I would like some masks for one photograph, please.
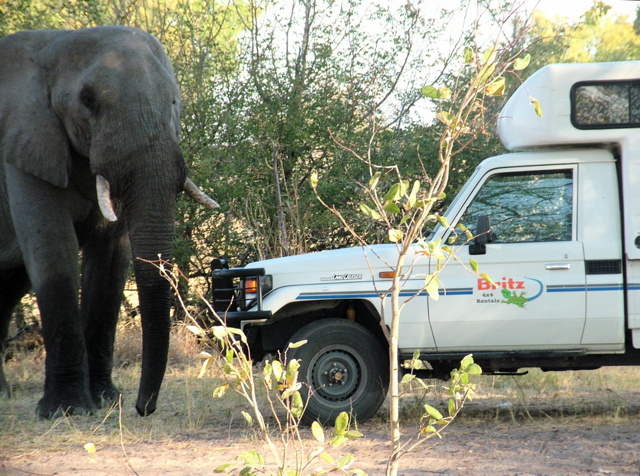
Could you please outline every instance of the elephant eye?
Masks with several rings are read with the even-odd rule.
[[[79,97],[80,101],[89,111],[94,112],[97,108],[98,105],[96,96],[92,88],[88,86],[84,86],[81,92]]]

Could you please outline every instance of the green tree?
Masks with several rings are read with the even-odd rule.
[[[528,50],[532,56],[532,72],[549,63],[576,62],[620,61],[637,59],[640,54],[640,39],[634,29],[634,25],[626,15],[615,14],[610,11],[611,7],[602,1],[595,1],[591,7],[581,16],[580,21],[572,24],[565,21],[555,22],[541,14],[534,15],[524,40],[531,45]]]

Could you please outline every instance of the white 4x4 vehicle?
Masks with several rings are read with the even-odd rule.
[[[606,365],[640,365],[640,79],[640,61],[596,64],[558,64],[545,67],[529,78],[512,96],[501,113],[498,123],[499,136],[511,153],[483,160],[445,214],[449,223],[477,226],[473,234],[490,238],[459,246],[457,253],[462,263],[474,258],[493,283],[471,273],[460,264],[452,261],[440,273],[440,299],[432,301],[422,289],[425,276],[435,271],[435,261],[417,251],[407,262],[413,264],[401,294],[406,299],[412,298],[403,310],[398,343],[402,360],[409,360],[416,349],[432,368],[426,376],[445,377],[470,352],[486,373],[514,373],[527,366],[547,370],[594,369]],[[330,420],[342,411],[351,411],[362,421],[374,415],[384,400],[388,385],[388,344],[382,332],[382,293],[389,289],[389,263],[396,264],[397,250],[395,244],[381,244],[254,262],[243,268],[226,269],[223,259],[214,264],[214,307],[227,324],[244,329],[254,359],[285,349],[288,343],[307,339],[307,344],[288,351],[288,357],[301,359],[299,378],[311,388],[305,420]],[[429,238],[447,242],[452,230],[440,226]],[[537,98],[544,115],[538,118],[530,99]]]

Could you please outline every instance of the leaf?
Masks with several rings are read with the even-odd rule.
[[[224,384],[215,388],[213,392],[213,397],[216,398],[221,398],[225,394],[227,389],[229,388],[229,384]]]
[[[429,416],[437,420],[441,420],[443,419],[443,415],[435,408],[427,404],[424,404],[425,411],[426,411]]]
[[[283,379],[284,373],[283,367],[281,362],[277,360],[272,361],[272,366],[273,374],[274,376],[277,381],[281,381]]]
[[[452,95],[452,93],[451,89],[447,87],[442,87],[444,88],[439,88],[438,92],[439,94],[439,98],[442,99],[450,99]]]
[[[454,115],[446,111],[441,111],[435,115],[438,120],[446,125],[451,125],[455,119]]]
[[[402,377],[401,384],[405,384],[410,382],[414,380],[417,377],[413,374],[406,374]]]
[[[456,412],[456,404],[454,399],[449,399],[448,404],[448,411],[450,416],[454,416]]]
[[[287,387],[283,385],[284,386],[281,386],[285,388],[281,395],[281,400],[286,400],[293,396],[295,399],[295,395],[301,387],[301,383],[297,383],[295,386],[291,386]]]
[[[360,204],[359,208],[363,214],[372,218],[375,220],[379,220],[383,217],[378,212],[367,205],[365,204]]]
[[[411,364],[411,368],[415,370],[420,370],[426,368],[421,360],[412,360]]]
[[[517,58],[514,62],[514,70],[519,71],[524,69],[527,68],[530,63],[531,58],[531,54],[527,54],[522,58]]]
[[[449,227],[448,219],[444,216],[437,214],[436,213],[436,217],[440,225],[444,227]]]
[[[407,213],[405,214],[404,214],[398,225],[401,226],[403,225],[413,217],[412,213]]]
[[[246,336],[242,330],[240,329],[235,328],[231,327],[227,327],[227,332],[233,335],[238,336],[240,337],[242,342],[246,344],[247,344],[247,341]]]
[[[387,212],[395,214],[400,213],[400,208],[395,203],[391,201],[386,201],[388,202],[385,202],[382,208]]]
[[[201,369],[197,378],[200,379],[205,375],[208,367],[214,358],[215,357],[208,357],[203,363],[201,367]]]
[[[464,371],[465,371],[467,367],[474,363],[473,356],[472,354],[468,354],[461,360],[460,369]]]
[[[484,273],[480,273],[480,276],[486,281],[495,286],[495,282],[486,274]]]
[[[496,57],[496,49],[492,47],[488,49],[483,53],[482,60],[485,64],[494,62]]]
[[[479,73],[479,78],[483,83],[488,80],[489,80],[495,71],[495,64],[486,64],[481,70]]]
[[[310,177],[310,182],[311,186],[314,190],[317,188],[318,182],[318,176],[317,172],[313,172]]]
[[[535,113],[540,117],[544,116],[543,115],[542,109],[540,104],[538,100],[534,98],[531,98],[531,104],[535,105],[534,106]]]
[[[355,457],[351,454],[346,454],[337,461],[336,466],[341,469],[344,469],[348,467],[355,459]]]
[[[412,208],[414,207],[417,200],[417,196],[420,189],[420,181],[416,180],[413,185],[411,192],[409,196],[408,203],[409,207]]]
[[[341,435],[334,436],[330,442],[330,445],[335,447],[340,446],[347,442],[348,440],[347,436],[343,434]]]
[[[467,368],[467,373],[471,375],[478,375],[482,374],[482,369],[479,365],[474,363]]]
[[[400,200],[406,194],[409,187],[409,182],[405,180],[401,180],[401,181],[391,186],[389,190],[384,197],[385,202],[389,201],[394,202]]]
[[[215,338],[221,341],[225,339],[228,335],[227,329],[223,326],[213,326],[212,331]]]
[[[292,403],[291,412],[295,418],[301,418],[304,410],[304,403],[301,395],[299,391],[295,391],[292,397]]]
[[[345,433],[345,436],[350,439],[360,438],[365,435],[362,434],[362,433],[355,430],[350,430]]]
[[[335,461],[331,456],[331,455],[325,452],[322,452],[319,456],[324,460],[330,464],[333,465],[335,465]]]
[[[479,267],[479,266],[478,262],[474,259],[470,259],[469,262],[471,269],[476,273],[478,273]]]
[[[304,340],[293,343],[289,343],[288,348],[291,349],[297,348],[302,346],[307,343],[307,340]]]
[[[439,279],[434,275],[430,275],[425,279],[427,280],[426,285],[426,291],[431,299],[435,301],[439,300]]]
[[[370,180],[369,183],[369,188],[372,190],[374,190],[379,182],[381,176],[381,172],[377,171]]]
[[[325,440],[324,432],[322,427],[318,421],[314,421],[311,426],[312,433],[314,437],[318,442],[323,443]]]
[[[240,455],[244,462],[244,464],[251,465],[264,465],[264,459],[261,454],[254,450],[248,450]]]
[[[463,55],[464,61],[466,64],[470,64],[474,59],[475,55],[473,48],[469,46],[465,47]]]
[[[343,434],[347,430],[349,423],[349,414],[343,411],[337,417],[335,421],[334,430],[334,434],[339,436]]]
[[[436,433],[437,430],[432,425],[429,425],[424,427],[420,430],[421,435],[422,434],[427,434]]]
[[[388,233],[389,237],[389,241],[395,243],[402,241],[404,234],[401,230],[395,229],[390,229]]]
[[[493,81],[485,87],[485,91],[488,96],[496,97],[503,96],[505,92],[506,85],[504,77],[498,77]]]
[[[428,85],[421,88],[421,93],[426,96],[430,98],[435,99],[439,98],[439,94],[438,89],[431,85]]]
[[[233,463],[227,463],[216,467],[213,471],[216,473],[221,473],[226,472],[227,468],[233,466]]]
[[[205,331],[201,328],[199,326],[189,325],[185,327],[188,329],[186,330],[188,330],[197,336],[202,336],[206,335]]]
[[[249,425],[252,426],[253,422],[253,419],[251,415],[245,411],[241,411],[241,413]]]
[[[292,359],[288,362],[287,367],[287,377],[289,377],[296,373],[299,369],[300,368],[300,364],[298,360],[296,359]]]

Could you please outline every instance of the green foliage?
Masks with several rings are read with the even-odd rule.
[[[463,358],[458,368],[451,371],[451,378],[446,389],[449,396],[447,404],[447,413],[445,417],[439,409],[427,404],[423,404],[423,412],[420,418],[418,437],[415,441],[406,443],[400,447],[398,452],[402,454],[410,451],[423,441],[435,436],[442,439],[442,432],[456,417],[462,409],[467,401],[473,400],[476,390],[476,384],[471,382],[471,376],[483,374],[479,365],[475,363],[471,354]],[[429,385],[422,379],[412,373],[423,369],[423,364],[420,358],[420,351],[415,351],[408,365],[411,372],[404,375],[401,384],[405,392],[409,393],[418,388],[426,390],[432,389],[434,385]]]

